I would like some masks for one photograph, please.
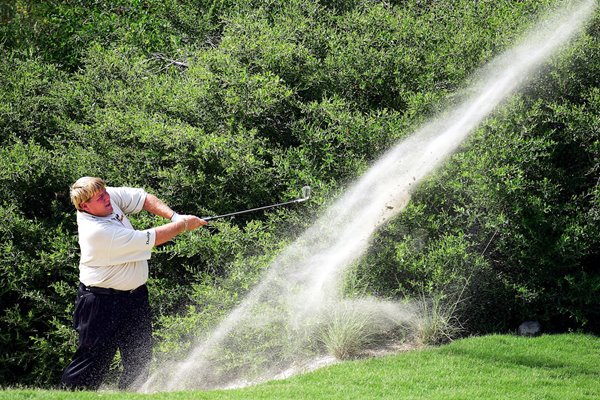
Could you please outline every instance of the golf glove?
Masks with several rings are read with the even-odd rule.
[[[175,212],[174,213],[171,218],[172,223],[173,222],[176,222],[182,220],[184,220],[184,216],[179,214]]]

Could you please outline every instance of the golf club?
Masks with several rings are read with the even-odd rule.
[[[276,204],[254,208],[246,210],[220,215],[205,217],[201,218],[206,221],[211,221],[217,219],[229,217],[252,212],[283,206],[291,204],[303,202],[309,199],[311,195],[311,190],[312,190],[310,186],[304,186],[302,189],[302,197],[291,201]]]

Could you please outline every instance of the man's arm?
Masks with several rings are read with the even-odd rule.
[[[179,234],[180,234],[189,230],[194,230],[208,223],[204,220],[192,215],[184,215],[181,220],[174,222],[169,223],[155,228],[156,237],[155,240],[155,246],[162,244],[170,240]]]
[[[179,215],[177,220],[155,228],[156,235],[155,246],[162,244],[170,240],[179,234],[189,230],[193,230],[207,224],[207,222],[193,215]],[[163,202],[155,196],[151,194],[147,194],[143,207],[143,209],[151,213],[162,217],[166,219],[170,219],[176,214],[173,210]]]
[[[171,208],[155,196],[148,193],[146,196],[143,207],[143,209],[155,215],[161,216],[166,219],[170,219],[175,213]]]

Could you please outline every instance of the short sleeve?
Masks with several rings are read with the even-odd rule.
[[[136,261],[147,260],[151,259],[151,253],[155,243],[156,237],[155,229],[150,229],[138,231],[123,228],[114,230],[109,249],[109,264],[117,264]]]
[[[143,189],[139,188],[117,187],[107,187],[106,189],[110,196],[112,201],[126,214],[131,214],[136,213],[142,210],[147,194]]]

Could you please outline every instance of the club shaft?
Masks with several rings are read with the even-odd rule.
[[[203,217],[203,220],[207,221],[234,216],[247,213],[263,210],[291,204],[305,201],[309,198],[301,198],[298,199],[282,203],[259,207],[241,211],[220,215],[215,216]]]

